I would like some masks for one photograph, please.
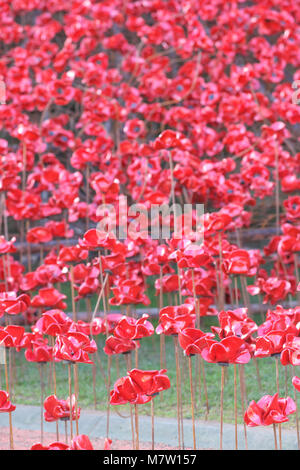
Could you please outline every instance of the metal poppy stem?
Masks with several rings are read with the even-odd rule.
[[[189,372],[190,385],[191,405],[192,418],[193,434],[193,449],[196,450],[196,440],[195,425],[195,421],[194,402],[193,381],[192,372],[192,367],[191,356],[188,356]]]
[[[94,363],[92,366],[92,371],[93,387],[94,404],[94,408],[96,409],[97,402],[96,391],[96,366]]]
[[[280,231],[280,200],[279,189],[280,191],[279,184],[279,170],[278,151],[278,147],[276,144],[275,149],[275,192],[276,212],[276,234],[279,235]]]
[[[106,301],[105,288],[107,280],[109,276],[108,272],[105,277],[106,278],[103,278],[102,265],[101,254],[100,250],[98,251],[99,261],[100,278],[101,286],[101,290],[99,300],[100,303],[100,298],[103,296],[102,302],[103,300],[103,305],[104,317],[106,325],[106,336],[108,336],[108,331],[107,314]],[[96,312],[96,306],[93,317],[94,320],[95,310]]]
[[[136,442],[136,450],[139,450],[139,426],[138,409],[138,405],[136,404],[134,405],[135,417],[135,424]]]
[[[276,427],[275,423],[273,423],[273,428],[274,438],[275,450],[278,450],[277,440]]]
[[[53,384],[54,394],[56,397],[57,389],[56,371],[55,366],[55,362],[53,359],[52,365],[53,379]],[[56,424],[56,438],[58,442],[59,440],[59,423],[57,419]],[[53,336],[50,336],[50,343],[53,348],[55,341]]]
[[[154,450],[154,397],[152,397],[151,404],[151,428],[152,444],[152,450]]]
[[[65,424],[65,442],[68,446],[68,433],[67,420],[64,420]]]
[[[300,441],[299,424],[299,414],[298,407],[297,396],[297,392],[295,388],[296,387],[292,387],[294,388],[294,399],[296,406],[296,421],[297,439],[298,449],[300,449]],[[295,376],[295,366],[293,366],[293,371]]]
[[[72,306],[73,320],[75,322],[77,322],[77,317],[75,301],[74,283],[74,268],[72,264],[71,265],[70,267],[71,293]]]
[[[207,420],[209,412],[209,408],[208,393],[206,379],[205,367],[203,358],[201,357],[199,357],[201,370],[202,371],[203,381],[204,392],[205,396],[206,408],[205,420]]]
[[[10,443],[10,450],[14,450],[13,434],[12,419],[12,415],[10,411],[9,413],[9,425]],[[10,396],[9,381],[8,375],[7,358],[7,348],[5,348],[5,371],[6,389],[9,396]]]
[[[108,359],[108,385],[107,404],[107,420],[106,431],[106,435],[107,439],[109,437],[110,419],[110,395],[111,377],[111,357],[109,354]]]
[[[39,367],[40,377],[41,398],[40,409],[40,415],[41,433],[41,443],[43,444],[44,437],[43,424],[43,411],[44,393],[44,363],[41,363],[37,366]]]
[[[130,403],[130,414],[131,426],[132,440],[132,444],[134,450],[135,445],[134,428],[133,413],[132,409],[132,405]],[[127,371],[129,371],[131,367],[130,366],[130,354],[125,354],[124,356],[125,358]]]
[[[165,369],[165,336],[162,332],[162,334],[160,334],[160,365],[161,369]],[[163,268],[161,264],[160,267],[160,282],[159,301],[159,312],[163,307],[163,295],[162,282]],[[160,399],[162,402],[163,398],[163,393],[160,393]]]
[[[91,323],[91,337],[92,335],[92,323],[95,318],[96,314],[98,310],[101,299],[103,296],[105,288],[106,283],[109,277],[109,274],[107,273],[104,279],[103,281],[102,266],[101,259],[100,257],[100,261],[99,263],[101,267],[101,276],[100,274],[101,282],[101,290],[98,296],[98,297],[93,313]],[[106,336],[108,336],[108,325],[106,317],[106,308],[104,308],[104,317],[106,325]],[[105,304],[104,297],[103,299],[103,305]],[[99,252],[99,258],[101,255],[99,250]]]
[[[224,392],[224,388],[225,370],[225,366],[221,366],[221,385],[220,404],[220,450],[222,450],[223,446],[223,412]]]
[[[75,403],[75,407],[76,425],[76,435],[80,434],[79,433],[78,413],[78,400],[79,392],[78,373],[78,364],[74,363],[73,366],[74,385]]]
[[[198,300],[196,294],[196,290],[194,272],[194,268],[192,268],[192,276],[193,294],[195,306],[196,314],[197,328],[200,328],[200,312]],[[209,405],[207,388],[204,364],[202,357],[199,357],[200,365],[201,371],[202,369],[203,381],[203,385],[205,394],[206,406],[206,420],[209,412]],[[201,386],[201,377],[200,379],[200,388]],[[200,396],[201,394],[201,387],[200,389]]]
[[[277,357],[275,357],[276,371],[276,379],[277,391],[279,397],[279,358]],[[279,447],[281,451],[282,449],[282,439],[281,424],[278,424],[279,443]]]
[[[239,367],[239,373],[240,391],[241,400],[242,412],[243,417],[245,413],[245,403],[244,390],[242,380],[242,368],[240,364]],[[248,450],[247,430],[247,427],[245,422],[243,422],[244,427],[244,431],[245,445],[246,450]]]
[[[220,306],[221,310],[223,310],[225,301],[224,300],[224,293],[223,276],[222,265],[223,261],[222,256],[222,238],[221,233],[220,231],[218,235],[219,245],[219,261],[220,267],[219,271],[220,275],[220,293],[219,291],[220,297]]]
[[[139,364],[138,352],[138,348],[136,346],[135,353],[135,367],[138,368]]]
[[[235,449],[238,450],[238,435],[237,416],[237,367],[235,363],[234,366],[234,406],[235,424]]]
[[[31,260],[31,247],[30,243],[27,242],[27,260],[28,270],[29,272],[32,271]],[[26,221],[26,232],[28,233],[30,229],[30,222],[28,218]]]
[[[70,435],[71,441],[73,438],[73,431],[72,412],[72,387],[71,368],[71,364],[72,363],[68,362],[68,380],[69,390],[70,408]]]
[[[89,163],[87,163],[85,172],[86,182],[86,200],[87,208],[89,205],[90,193],[89,176],[90,174]],[[86,217],[86,230],[88,230],[89,226],[89,217],[87,212]]]
[[[173,336],[174,342],[175,355],[176,369],[176,378],[177,398],[177,412],[178,432],[178,441],[179,449],[181,449],[181,433],[180,414],[180,401],[179,382],[179,368],[178,353],[178,349],[177,336]]]

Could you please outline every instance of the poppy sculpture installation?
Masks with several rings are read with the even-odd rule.
[[[151,415],[151,448],[156,448],[155,419],[166,402],[165,411],[177,417],[178,448],[203,448],[201,419],[220,419],[220,435],[215,447],[225,448],[224,420],[234,421],[233,448],[248,448],[249,427],[271,426],[271,445],[283,449],[285,422],[295,429],[295,445],[300,449],[298,404],[300,353],[300,149],[299,134],[300,112],[297,84],[300,78],[299,2],[288,0],[211,1],[64,0],[2,0],[0,11],[0,83],[5,95],[0,104],[0,347],[0,413],[8,413],[10,449],[14,449],[14,419],[20,403],[26,401],[26,384],[30,373],[32,393],[40,406],[41,437],[32,450],[92,450],[95,446],[88,436],[80,434],[86,404],[106,409],[105,450],[114,447],[111,413],[127,410],[131,428],[132,447],[139,450],[141,438],[140,423],[142,412]],[[56,442],[45,443],[44,421],[56,427]],[[183,418],[190,418],[192,441],[188,443]],[[154,346],[147,354],[147,344]]]

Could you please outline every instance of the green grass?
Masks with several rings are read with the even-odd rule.
[[[24,352],[20,351],[15,357],[16,369],[14,389],[14,403],[39,405],[40,401],[40,379],[38,366],[34,363],[27,362],[24,357]],[[248,402],[252,400],[258,400],[263,394],[276,394],[275,367],[275,359],[271,358],[258,359],[258,363],[262,385],[262,392],[258,387],[255,367],[253,361],[245,366],[246,385]],[[177,407],[175,358],[174,353],[173,338],[166,336],[166,358],[168,373],[171,383],[171,389],[163,393],[163,398],[155,397],[155,411],[156,415],[175,418]],[[205,370],[210,410],[208,419],[218,420],[220,411],[220,388],[221,366],[205,363]],[[156,335],[150,338],[142,339],[139,351],[139,369],[160,369],[160,338]],[[79,405],[83,408],[94,408],[92,365],[79,364]],[[227,373],[224,397],[224,418],[226,422],[233,422],[234,418],[233,411],[234,390],[233,383],[233,365],[227,367]],[[189,378],[188,371],[188,359],[181,354],[182,372],[182,389],[183,411],[184,417],[191,417]],[[200,401],[199,378],[197,362],[197,356],[192,358],[193,364],[193,377],[196,384],[195,391],[195,396],[197,400],[196,417],[204,419],[206,410],[203,387]],[[56,363],[57,385],[57,397],[65,399],[68,395],[68,369],[66,364]],[[106,388],[96,358],[94,358],[97,365],[96,384],[97,409],[106,410]],[[119,367],[120,376],[126,375],[125,357],[121,355],[118,359],[113,356],[111,372],[111,385],[118,378],[117,371]],[[100,359],[105,371],[107,370],[107,358],[102,349],[104,344],[104,336],[97,338]],[[45,395],[53,394],[53,388],[49,380],[49,365],[45,365]],[[280,396],[286,396],[284,374],[284,369],[280,364]],[[287,367],[288,381],[288,395],[293,398],[294,394],[290,376],[291,371]],[[141,414],[150,414],[150,405],[139,406]],[[128,411],[127,406],[112,407],[125,415]],[[213,320],[205,317],[205,324],[202,328],[207,330]],[[241,422],[242,411],[240,404],[239,386],[238,384],[239,420]],[[2,369],[2,387],[4,388],[4,373]],[[296,369],[296,374],[300,375],[300,371]],[[134,362],[134,355],[131,360]]]

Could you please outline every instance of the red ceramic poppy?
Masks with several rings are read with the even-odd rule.
[[[159,317],[159,324],[156,329],[156,333],[159,334],[163,333],[166,335],[176,335],[182,330],[188,328],[194,328],[195,324],[195,316],[194,309],[193,305],[186,304],[182,304],[182,305],[170,307],[165,307],[160,310]]]
[[[256,338],[256,344],[255,357],[265,357],[274,355],[282,353],[283,346],[286,340],[286,332],[279,330],[271,331],[264,336]]]
[[[258,327],[254,321],[247,316],[248,308],[242,308],[229,311],[221,311],[218,316],[220,327],[211,326],[213,332],[219,335],[220,339],[222,339],[228,336],[235,336],[239,337],[244,340],[247,341],[252,334],[258,330]]]
[[[248,347],[246,343],[240,338],[234,336],[230,336],[223,339],[219,342],[215,341],[211,339],[205,339],[206,345],[202,349],[201,354],[204,359],[208,362],[224,364],[228,364],[232,363],[237,364],[244,364],[248,363],[251,359],[251,355]]]
[[[111,450],[112,440],[108,438],[105,438],[104,446],[103,450]]]
[[[16,238],[14,237],[9,241],[6,240],[4,236],[0,236],[0,254],[14,253],[17,251],[14,245],[14,243],[16,240]]]
[[[128,375],[119,379],[115,382],[113,390],[110,393],[110,405],[119,405],[128,403],[135,404],[144,404],[151,401],[152,397],[145,394],[141,392],[140,388],[133,381]]]
[[[69,317],[62,311],[57,309],[53,309],[43,313],[41,317],[37,321],[34,327],[33,326],[33,331],[37,331],[42,334],[46,334],[51,336],[55,336],[59,334],[66,334],[70,329],[73,323],[70,317]]]
[[[295,389],[299,392],[300,392],[300,378],[298,376],[294,376],[292,379],[292,383]]]
[[[78,435],[74,437],[71,443],[70,450],[94,450],[92,443],[90,441],[89,437],[86,435]]]
[[[55,395],[50,395],[45,399],[44,404],[44,410],[45,408],[44,417],[45,421],[50,422],[61,420],[70,420],[70,399],[68,396],[67,400],[58,399]],[[76,416],[75,395],[72,395],[72,418],[75,422]],[[80,417],[80,409],[78,406],[77,411],[77,419],[81,418]]]
[[[300,338],[290,334],[289,334],[287,335],[286,336],[286,340],[282,350],[280,359],[282,364],[285,365],[292,364],[290,365],[296,366],[300,365]]]
[[[44,450],[48,451],[51,450],[69,450],[69,446],[67,444],[60,442],[54,442],[46,446],[45,446],[40,443],[34,444],[31,448],[30,450],[35,450],[39,451]]]
[[[137,319],[130,317],[123,316],[123,318],[119,321],[114,330],[114,336],[125,339],[131,340],[135,340],[150,336],[154,333],[154,328],[152,324],[148,321],[149,315],[144,314],[141,318]]]
[[[27,361],[32,362],[37,362],[42,363],[51,362],[53,359],[53,353],[52,348],[48,346],[46,340],[38,339],[40,340],[33,341],[31,342],[30,347],[27,348],[25,352],[25,357]]]
[[[255,401],[251,401],[249,406],[246,411],[244,416],[244,420],[247,425],[251,427],[260,426],[267,426],[273,424],[287,422],[289,415],[295,413],[296,409],[295,403],[290,397],[284,398],[279,398],[277,392],[274,396],[268,395],[263,396],[257,403]]]
[[[140,346],[138,341],[133,341],[130,339],[124,338],[120,338],[113,336],[109,336],[106,340],[105,345],[103,349],[104,351],[107,355],[122,354],[126,354],[133,350],[138,349]]]
[[[153,396],[171,387],[170,381],[168,377],[165,373],[167,369],[157,370],[145,370],[133,369],[127,373],[134,383],[137,384],[142,393],[149,396]]]
[[[250,262],[250,258],[248,252],[244,250],[234,250],[233,252],[229,253],[224,256],[223,267],[226,274],[237,275],[248,275],[251,266]]]
[[[9,395],[6,391],[2,390],[0,390],[0,413],[7,412],[13,412],[16,408],[16,406],[11,403],[9,399]]]
[[[62,300],[66,299],[66,295],[60,293],[57,289],[53,288],[43,288],[39,290],[39,294],[33,297],[31,305],[35,307],[43,308],[47,307],[51,307],[55,309],[65,309],[68,305]]]
[[[178,337],[179,343],[183,350],[186,356],[191,356],[197,354],[201,354],[202,350],[206,345],[205,338],[213,338],[215,334],[209,333],[203,333],[200,329],[192,328],[185,328],[178,333]]]
[[[30,298],[27,294],[23,294],[18,296],[13,292],[4,293],[0,294],[0,315],[3,315],[5,313],[11,315],[15,315],[21,313],[23,313],[27,311],[29,307],[31,302]]]
[[[95,336],[105,332],[104,321],[102,318],[94,318],[92,322],[91,323],[87,323],[80,320],[76,323],[72,323],[72,328],[74,328],[79,332],[83,333],[86,335],[90,335]]]
[[[48,242],[52,240],[52,234],[50,230],[44,227],[36,227],[29,230],[26,235],[26,239],[28,243],[44,243]]]
[[[62,335],[57,336],[55,345],[53,349],[53,354],[56,359],[68,361],[73,363],[76,362],[91,364],[93,363],[90,359],[88,354],[93,353],[98,349],[94,340],[90,340],[88,336],[83,333],[68,332],[66,336]]]
[[[0,327],[0,344],[8,348],[14,347],[18,350],[22,347],[24,347],[22,343],[22,340],[24,336],[25,330],[22,326],[9,325],[6,327]]]
[[[139,281],[137,282],[133,280],[119,280],[116,286],[111,288],[114,296],[108,301],[112,305],[119,305],[134,304],[141,303],[145,305],[150,305],[150,300],[144,292],[146,287],[142,286]]]

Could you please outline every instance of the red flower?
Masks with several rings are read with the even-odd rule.
[[[78,245],[75,246],[62,248],[59,252],[58,261],[62,261],[66,263],[77,262],[79,262],[88,258],[88,251]]]
[[[40,339],[39,340],[33,341],[31,342],[30,346],[25,352],[25,358],[30,362],[41,362],[39,363],[51,362],[53,359],[52,352],[53,354],[52,348],[48,346],[46,340]]]
[[[176,335],[182,330],[186,328],[194,328],[195,320],[195,316],[194,309],[193,305],[185,304],[181,304],[183,305],[166,307],[160,310],[159,317],[159,324],[156,329],[156,333],[159,334],[163,333],[166,335]]]
[[[13,347],[15,347],[18,351],[22,347],[24,347],[22,343],[22,340],[24,336],[25,330],[22,326],[8,325],[6,328],[0,327],[0,344],[3,345],[8,348]]]
[[[36,227],[29,230],[26,235],[26,239],[28,243],[44,243],[48,242],[52,240],[52,234],[50,230],[44,227]]]
[[[290,220],[296,220],[300,219],[300,196],[293,196],[286,199],[283,203],[284,207],[286,211],[287,218]]]
[[[9,400],[9,395],[6,391],[2,390],[0,390],[0,413],[7,412],[13,412],[16,408],[16,406],[12,404]]]
[[[34,444],[31,448],[30,450],[39,450],[37,451],[45,450],[49,451],[50,450],[69,450],[69,446],[67,444],[60,442],[54,442],[46,446],[44,446],[40,443]]]
[[[77,331],[85,334],[86,335],[90,335],[95,336],[105,332],[104,321],[102,318],[94,318],[94,319],[91,323],[87,323],[80,320],[76,323],[73,323],[73,327],[75,327]]]
[[[39,294],[32,299],[32,306],[42,308],[48,307],[52,307],[55,309],[65,309],[68,305],[62,300],[66,299],[66,295],[60,293],[57,289],[53,288],[43,288],[39,290]]]
[[[3,254],[10,253],[14,253],[17,251],[13,244],[16,240],[16,239],[14,236],[10,241],[6,241],[5,237],[4,236],[0,236],[0,255]]]
[[[109,336],[106,340],[105,345],[103,349],[104,351],[107,355],[122,354],[126,354],[133,350],[134,350],[140,347],[139,342],[124,338],[118,338],[114,336]]]
[[[218,316],[220,327],[216,327],[212,326],[211,328],[213,332],[218,334],[221,340],[222,339],[229,336],[235,336],[239,337],[244,340],[247,341],[252,334],[257,331],[258,327],[254,321],[247,316],[247,308],[240,308],[230,311],[221,311]]]
[[[172,274],[168,274],[162,277],[162,286],[163,292],[170,292],[177,291],[179,288],[179,280],[178,275]],[[161,287],[161,282],[158,278],[155,282],[155,287],[157,291],[156,294],[160,291]]]
[[[21,313],[23,313],[27,311],[30,305],[30,298],[27,294],[23,294],[17,297],[14,292],[10,292],[6,293],[0,293],[0,313],[1,317],[4,313],[11,315],[15,315]]]
[[[268,395],[263,396],[257,403],[255,401],[251,401],[249,406],[245,413],[244,418],[245,423],[250,427],[261,426],[267,426],[273,424],[287,422],[288,420],[288,415],[295,413],[296,409],[295,403],[290,397],[284,398],[279,398],[277,392],[274,396]]]
[[[286,336],[286,340],[281,353],[281,363],[284,365],[292,364],[290,365],[296,366],[300,365],[300,337],[296,337],[293,335],[289,334]]]
[[[59,360],[63,360],[72,362],[78,362],[92,364],[93,362],[89,359],[88,353],[93,353],[98,349],[94,340],[90,340],[87,335],[77,332],[73,332],[75,333],[70,333],[66,336],[60,335],[57,336],[55,345],[53,349],[53,354],[55,358]]]
[[[68,332],[70,328],[73,323],[70,317],[67,316],[63,311],[56,309],[52,310],[49,310],[43,313],[42,315],[37,321],[32,330],[37,331],[42,334],[46,334],[51,336],[55,336],[59,334],[64,334]]]
[[[89,437],[86,435],[79,435],[74,437],[71,443],[70,450],[94,450],[94,449],[91,442],[90,441]]]
[[[137,385],[128,375],[117,380],[114,385],[114,389],[110,393],[110,405],[119,405],[128,403],[135,404],[144,404],[151,401],[152,397],[145,394],[146,393],[141,393],[140,389]]]
[[[201,354],[202,350],[206,345],[205,338],[212,338],[214,335],[211,333],[203,333],[200,329],[192,328],[185,328],[178,333],[178,338],[180,346],[182,347],[186,356],[191,356],[197,354]]]
[[[276,304],[279,300],[283,300],[287,296],[291,289],[291,283],[285,280],[279,279],[276,277],[271,277],[266,280],[262,279],[263,278],[258,278],[257,282],[257,286],[248,286],[247,288],[248,292],[252,295],[256,295],[261,292],[266,294],[264,298],[263,303],[267,303]]]
[[[115,337],[131,340],[135,340],[150,336],[154,333],[154,328],[152,324],[148,321],[149,315],[145,314],[138,320],[137,319],[130,317],[123,316],[116,326],[114,332]]]
[[[155,149],[163,149],[175,147],[180,147],[180,142],[183,136],[178,132],[176,132],[172,130],[166,130],[160,134],[157,138],[155,142]]]
[[[298,376],[294,376],[292,379],[292,383],[295,389],[299,392],[300,392],[300,378]]]
[[[249,255],[247,251],[243,250],[234,250],[224,256],[223,267],[226,274],[237,275],[249,275],[249,272],[251,264]]]
[[[54,395],[50,395],[45,399],[44,404],[44,410],[45,408],[44,417],[45,421],[51,422],[59,420],[70,420],[70,397],[66,400],[59,399]],[[75,399],[75,395],[72,395],[72,419],[76,421],[76,412]],[[80,409],[78,406],[77,411],[77,416],[79,420],[80,414]]]
[[[228,364],[226,363],[244,364],[248,363],[251,359],[251,355],[248,348],[246,343],[240,338],[234,336],[230,336],[221,340],[220,342],[210,339],[205,339],[206,344],[201,353],[202,357],[208,362],[215,363]]]
[[[137,384],[143,394],[150,396],[152,396],[170,388],[170,381],[167,375],[165,375],[166,369],[156,370],[145,370],[133,369],[127,373],[135,384]]]
[[[125,248],[123,244],[117,240],[116,240],[115,236],[111,233],[101,232],[96,229],[89,229],[84,235],[83,240],[79,240],[80,246],[89,250],[98,250],[101,248],[106,248],[111,250],[115,253],[124,253]]]
[[[264,336],[256,338],[256,349],[254,353],[255,357],[265,357],[281,353],[284,344],[286,339],[286,332],[278,330],[276,331],[271,331]]]
[[[145,305],[149,305],[150,301],[148,297],[144,294],[144,290],[145,290],[144,286],[139,284],[139,281],[131,280],[119,280],[116,286],[111,288],[114,295],[114,297],[109,300],[110,305],[115,305],[134,304],[141,303]]]
[[[112,440],[108,438],[105,438],[104,446],[103,450],[111,450],[111,448]]]

